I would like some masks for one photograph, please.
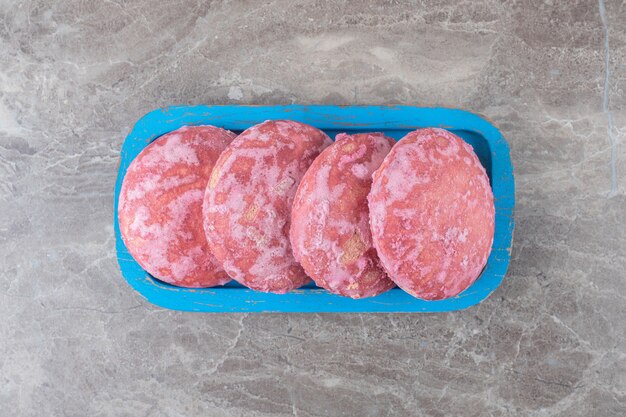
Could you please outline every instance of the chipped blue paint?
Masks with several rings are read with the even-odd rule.
[[[515,200],[513,170],[508,144],[499,131],[484,118],[466,111],[442,108],[425,108],[406,106],[320,106],[289,105],[285,106],[184,106],[168,107],[150,112],[139,120],[124,142],[121,153],[121,161],[115,189],[115,211],[114,215],[117,255],[122,274],[129,284],[147,300],[161,307],[175,310],[205,312],[441,312],[465,309],[482,301],[498,287],[504,277],[509,264],[514,224],[514,208]],[[250,290],[232,282],[224,286],[205,289],[185,289],[166,284],[151,277],[133,260],[121,238],[117,214],[118,195],[128,166],[143,148],[157,137],[185,125],[211,124],[238,132],[267,119],[289,119],[304,122],[322,129],[332,137],[339,132],[353,133],[371,131],[381,131],[398,140],[409,131],[424,127],[444,127],[454,132],[472,145],[489,175],[495,198],[496,216],[495,236],[492,251],[485,269],[477,281],[459,296],[447,300],[425,301],[414,298],[397,288],[372,298],[355,300],[331,294],[310,284],[293,292],[282,295],[263,293]]]

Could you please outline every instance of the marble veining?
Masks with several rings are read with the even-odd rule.
[[[616,166],[617,160],[617,141],[614,135],[613,115],[609,109],[609,90],[610,68],[609,32],[607,23],[606,12],[606,8],[603,0],[599,0],[599,12],[603,27],[604,33],[604,64],[605,68],[604,73],[604,85],[602,103],[602,108],[607,118],[607,133],[611,149],[610,163],[611,175],[611,187],[608,194],[610,198],[616,195],[618,191],[617,174],[617,170]]]
[[[390,0],[331,2],[272,0],[252,2],[184,0],[159,2],[0,0],[0,315],[0,415],[23,416],[402,416],[626,416],[626,36],[624,1],[478,1]],[[499,289],[482,304],[464,311],[445,314],[231,314],[215,315],[180,313],[156,308],[134,293],[120,276],[114,255],[113,191],[121,143],[139,117],[155,108],[171,104],[402,104],[456,107],[483,114],[499,127],[511,145],[517,188],[516,226],[510,271]]]

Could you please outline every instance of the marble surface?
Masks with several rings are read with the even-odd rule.
[[[353,1],[349,2],[291,1],[20,1],[0,0],[0,412],[1,416],[449,416],[626,416],[626,3],[622,1]],[[113,189],[122,140],[143,113],[166,104],[254,103],[405,104],[458,107],[484,114],[499,126],[511,144],[517,184],[516,227],[511,267],[503,285],[480,306],[450,314],[339,314],[205,315],[166,311],[145,303],[121,278],[113,251]]]

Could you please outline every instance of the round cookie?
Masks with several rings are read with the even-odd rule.
[[[239,135],[222,154],[216,164],[207,187],[204,203],[204,227],[209,245],[230,276],[249,288],[265,292],[283,293],[298,288],[310,280],[294,258],[288,236],[293,198],[302,176],[319,153],[332,142],[322,131],[302,123],[284,120],[264,122],[248,129]]]
[[[427,300],[437,300],[456,296],[471,285],[477,278],[486,264],[492,246],[494,234],[494,204],[492,191],[485,170],[471,147],[460,138],[444,129],[428,128],[409,133],[397,143],[374,174],[372,188],[368,197],[373,241],[382,264],[391,279],[401,288],[416,297]]]
[[[371,237],[367,199],[371,186],[373,173],[380,165],[396,141],[380,133],[352,134],[337,134],[336,141],[318,156],[304,176],[298,188],[292,209],[290,237],[295,257],[317,285],[337,294],[353,298],[371,297],[386,291],[395,285],[388,277],[380,265]]]
[[[212,126],[181,127],[160,137],[145,148],[131,163],[126,173],[119,196],[118,215],[121,236],[131,255],[152,276],[173,285],[185,287],[209,287],[223,284],[231,280],[209,249],[203,232],[202,215],[203,196],[213,166],[221,153],[236,135],[231,132]]]

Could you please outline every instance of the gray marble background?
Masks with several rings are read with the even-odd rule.
[[[245,1],[0,1],[0,391],[0,416],[460,416],[626,416],[626,3],[622,1],[372,1],[328,2],[307,0]],[[517,184],[516,228],[512,263],[503,285],[484,303],[465,311],[446,314],[328,314],[216,315],[169,312],[145,303],[121,278],[114,254],[113,191],[121,143],[139,117],[160,105],[246,103],[410,104],[457,107],[484,114],[499,126],[511,144]]]

